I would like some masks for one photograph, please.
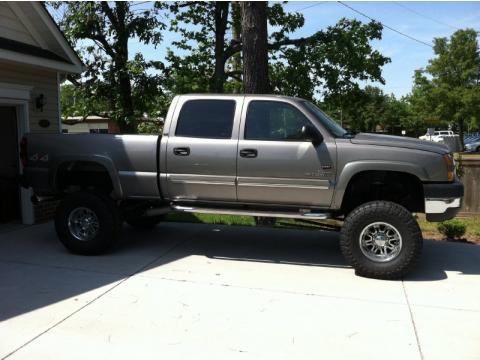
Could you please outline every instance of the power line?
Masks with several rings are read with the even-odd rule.
[[[145,4],[148,3],[150,3],[150,1],[134,1],[130,6],[132,7]]]
[[[298,9],[294,9],[291,11],[300,12],[313,7],[327,3],[329,2],[327,1],[321,1],[319,2],[315,2],[315,4],[311,5],[309,5],[305,7]]]
[[[459,28],[446,23],[433,18],[418,12],[398,2],[394,2],[395,4],[396,5],[405,9],[417,15],[442,25],[449,27],[453,29],[460,30]]]
[[[409,38],[409,39],[432,48],[433,48],[433,45],[424,41],[420,40],[402,32],[387,25],[373,18],[358,10],[357,10],[341,1],[338,1],[338,3],[365,17],[373,21],[379,22],[384,27],[405,37]]]

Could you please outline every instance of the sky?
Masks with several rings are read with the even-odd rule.
[[[417,2],[413,1],[401,2],[372,2],[356,1],[344,3],[387,26],[430,45],[435,37],[449,37],[459,28],[473,28],[480,32],[480,1],[472,2]],[[378,50],[384,55],[391,58],[391,62],[383,67],[383,76],[386,84],[373,83],[381,88],[388,94],[392,93],[398,98],[408,94],[412,87],[414,71],[428,65],[428,60],[434,57],[433,49],[429,46],[413,40],[384,27],[382,39],[372,43],[374,48]],[[307,36],[334,24],[341,18],[355,18],[365,23],[370,20],[337,2],[321,1],[291,1],[284,5],[286,11],[299,11],[305,16],[305,26],[291,34],[291,38]],[[178,39],[178,34],[165,31],[163,41],[156,49],[151,45],[144,45],[135,40],[130,42],[130,56],[140,51],[147,60],[164,60],[167,48],[171,46],[172,41]],[[152,4],[141,1],[134,5],[136,9],[147,8]],[[362,87],[368,83],[362,82]]]

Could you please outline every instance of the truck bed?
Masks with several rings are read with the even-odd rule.
[[[160,195],[157,183],[157,155],[158,143],[161,137],[156,135],[123,135],[101,134],[27,134],[26,138],[28,150],[28,167],[26,167],[26,174],[29,180],[36,182],[30,184],[40,192],[48,193],[54,192],[57,185],[54,179],[49,179],[49,174],[55,174],[59,165],[74,161],[81,161],[87,163],[92,160],[102,165],[106,169],[113,179],[117,179],[121,184],[112,184],[121,191],[115,195],[120,198],[124,198],[125,193],[131,198],[152,198]]]

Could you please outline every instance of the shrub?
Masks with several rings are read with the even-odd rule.
[[[437,225],[438,231],[442,234],[448,239],[458,239],[462,238],[465,234],[466,230],[466,224],[462,221],[458,219],[453,219],[446,221],[442,222]]]

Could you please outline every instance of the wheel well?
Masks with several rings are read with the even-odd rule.
[[[341,209],[342,213],[346,215],[355,208],[360,205],[369,201],[384,200],[393,202],[403,206],[411,212],[424,212],[424,201],[423,186],[420,180],[414,175],[402,172],[390,171],[365,171],[354,175],[349,182],[343,198]]]
[[[55,182],[57,190],[61,192],[67,192],[84,189],[95,190],[108,194],[112,193],[113,185],[110,175],[105,167],[98,163],[90,161],[71,161],[63,163],[58,167]]]

